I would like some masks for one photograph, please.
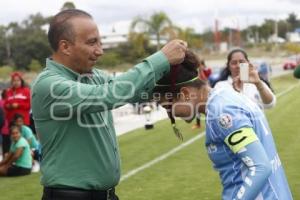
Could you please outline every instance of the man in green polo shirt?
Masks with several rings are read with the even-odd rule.
[[[80,200],[95,199],[99,200],[104,199],[116,200],[119,198],[114,193],[114,188],[120,180],[120,162],[119,151],[111,110],[127,103],[142,102],[144,97],[150,93],[159,79],[170,70],[170,66],[181,63],[184,59],[187,46],[184,41],[174,40],[165,45],[161,50],[145,59],[127,72],[117,77],[109,76],[102,71],[93,68],[97,60],[103,53],[97,25],[89,14],[83,11],[74,9],[60,12],[51,21],[48,34],[48,39],[53,51],[52,57],[47,59],[45,68],[32,85],[32,110],[36,128],[42,147],[42,162],[41,169],[42,175],[41,182],[44,187],[43,200],[57,200],[64,199]]]

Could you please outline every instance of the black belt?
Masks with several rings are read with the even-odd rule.
[[[58,199],[62,199],[87,200],[108,200],[112,199],[115,195],[115,189],[113,188],[106,190],[85,190],[81,189],[57,188],[44,187],[44,192],[43,196],[45,199],[49,198],[54,200]]]

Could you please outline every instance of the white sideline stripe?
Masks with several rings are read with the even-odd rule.
[[[124,175],[121,178],[120,182],[124,181],[125,180],[143,170],[150,167],[155,164],[169,157],[182,149],[187,146],[191,144],[197,140],[201,138],[205,135],[205,132],[203,132],[198,135],[192,138],[186,142],[172,149],[168,152],[162,155],[147,163],[139,167],[128,172]]]
[[[289,92],[295,88],[296,87],[300,85],[300,82],[298,82],[298,83],[291,86],[285,90],[277,94],[276,97],[279,98],[285,94]]]
[[[205,132],[203,132],[198,135],[184,143],[174,148],[168,152],[164,154],[145,164],[128,172],[121,177],[120,182],[121,182],[136,174],[141,171],[145,170],[145,169],[150,167],[155,164],[169,157],[178,151],[191,144],[197,140],[198,139],[202,138],[205,134]],[[289,92],[295,88],[296,87],[300,85],[300,82],[291,86],[287,89],[276,95],[277,99],[278,98]]]

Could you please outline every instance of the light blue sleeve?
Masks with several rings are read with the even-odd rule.
[[[229,135],[235,131],[240,129],[244,127],[247,127],[252,128],[253,126],[247,111],[246,111],[241,108],[234,105],[231,105],[219,103],[217,105],[215,104],[213,108],[212,108],[207,120],[209,124],[215,135],[216,136],[213,136],[218,138],[222,141]]]
[[[256,198],[261,191],[263,187],[266,183],[272,171],[271,163],[270,163],[265,151],[260,141],[256,141],[249,144],[238,152],[237,155],[243,162],[248,169],[248,171],[245,177],[242,185],[236,195],[235,200],[252,200]]]

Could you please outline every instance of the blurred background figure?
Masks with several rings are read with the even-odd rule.
[[[9,152],[0,163],[0,176],[18,176],[27,175],[31,173],[32,163],[32,159],[29,145],[25,138],[22,137],[21,134],[19,127],[13,125],[10,129],[12,142],[12,145]]]
[[[300,64],[299,64],[294,71],[294,77],[300,79]]]
[[[0,144],[2,144],[2,128],[4,125],[5,121],[4,110],[2,98],[0,100]],[[1,154],[0,156],[0,160],[2,160]]]
[[[205,64],[205,60],[200,60],[199,71],[199,77],[201,80],[205,80],[205,81],[209,79],[209,78],[212,73],[212,69]]]
[[[201,59],[203,60],[200,60],[199,69],[198,67],[199,79],[201,80],[208,81],[212,73],[212,71],[210,67],[209,67],[205,64],[205,60]],[[201,127],[201,114],[199,113],[197,113],[196,118],[196,125],[195,123],[192,127],[192,129],[196,129]]]
[[[30,110],[30,91],[29,87],[26,86],[25,82],[22,77],[21,73],[17,72],[15,72],[11,74],[11,85],[7,90],[6,95],[4,99],[4,105],[6,116],[8,123],[11,123],[15,115],[15,114],[19,114],[23,116],[24,118],[24,124],[29,126],[30,122],[30,118],[29,114]]]
[[[249,98],[255,103],[262,109],[266,109],[274,107],[276,103],[276,97],[273,93],[272,89],[269,82],[260,77],[258,72],[249,61],[247,53],[243,49],[237,48],[230,51],[227,57],[227,61],[226,66],[222,72],[219,79],[214,87],[226,87],[233,88],[240,91]],[[239,64],[241,63],[247,63],[251,66],[252,70],[249,71],[249,82],[241,82],[239,77],[240,75],[240,71]]]
[[[257,67],[258,73],[261,79],[264,80],[264,81],[269,83],[270,81],[272,70],[271,66],[266,62],[265,61],[261,61],[257,63]]]
[[[1,117],[0,124],[0,133],[2,137],[2,157],[4,157],[6,153],[10,152],[9,151],[10,146],[11,142],[9,131],[9,127],[7,119],[5,114],[4,101],[6,94],[6,90],[4,89],[1,94],[0,105],[0,110],[1,114],[0,119]]]
[[[18,127],[20,127],[19,128],[21,132],[21,136],[25,138],[27,141],[30,147],[32,156],[34,161],[33,164],[33,171],[35,172],[39,171],[39,163],[41,156],[40,144],[39,143],[29,126],[24,125],[24,118],[22,115],[18,114],[17,113],[14,117],[12,124]]]

